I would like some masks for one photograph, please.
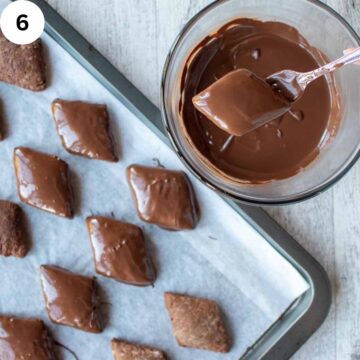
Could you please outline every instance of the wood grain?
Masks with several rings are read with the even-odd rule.
[[[344,179],[330,190],[316,198],[296,205],[265,209],[293,236],[324,265],[331,279],[334,290],[333,298],[334,302],[329,317],[320,329],[300,350],[293,358],[299,360],[321,359],[356,360],[360,359],[360,197],[360,164],[357,164]],[[212,1],[209,0],[93,0],[47,0],[56,9],[142,91],[156,104],[159,104],[159,92],[162,67],[171,44],[184,24],[200,9]],[[329,0],[325,2],[341,14],[360,34],[360,0]]]

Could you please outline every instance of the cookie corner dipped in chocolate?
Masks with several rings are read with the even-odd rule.
[[[96,271],[100,274],[131,285],[144,286],[150,285],[155,282],[156,272],[150,257],[148,256],[142,229],[136,225],[101,216],[91,216],[86,219],[87,226],[92,246]]]
[[[199,210],[197,200],[192,186],[188,178],[184,172],[180,171],[170,170],[158,167],[149,167],[134,164],[127,168],[127,179],[132,191],[138,214],[142,220],[170,230],[194,229],[199,221]]]
[[[95,333],[100,333],[103,329],[103,323],[100,308],[100,303],[97,285],[95,278],[76,274],[57,266],[41,265],[41,280],[44,297],[49,318],[55,323],[72,327],[88,332]]]
[[[165,304],[171,320],[173,328],[173,332],[179,345],[184,347],[193,348],[225,353],[230,351],[231,346],[231,342],[225,326],[219,305],[214,301],[202,298],[168,292],[164,294]]]
[[[26,147],[17,147],[14,151],[14,163],[17,182],[18,193],[21,201],[29,205],[62,217],[73,218],[73,193],[69,178],[69,171],[67,163],[56,156],[51,155],[39,152]]]
[[[5,360],[23,359],[36,360],[56,360],[57,358],[55,350],[54,341],[42,320],[34,319],[22,318],[0,315],[0,359]]]
[[[23,211],[19,205],[5,200],[0,200],[0,255],[5,257],[12,256],[22,258],[26,256],[30,246]]]
[[[115,360],[140,360],[138,359],[145,360],[167,360],[165,353],[157,349],[137,344],[132,343],[122,340],[117,339],[113,339],[111,343],[112,348],[112,352]]]
[[[110,133],[109,124],[109,116],[106,105],[96,104],[80,101],[70,101],[59,99],[55,99],[52,104],[52,111],[58,133],[61,139],[63,145],[67,151],[73,154],[83,156],[88,158],[115,162],[119,160],[115,154],[113,139]]]
[[[0,29],[0,80],[9,84],[17,86],[33,91],[40,91],[45,89],[47,85],[46,78],[46,67],[41,39],[39,39],[32,43],[27,45],[18,45],[7,40]]]

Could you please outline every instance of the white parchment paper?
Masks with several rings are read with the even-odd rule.
[[[32,236],[32,248],[26,259],[0,258],[0,313],[41,318],[47,323],[56,339],[75,351],[81,360],[112,360],[110,341],[114,336],[165,350],[170,359],[186,360],[219,359],[237,359],[284,311],[295,299],[306,291],[308,285],[296,270],[282,257],[253,229],[218,196],[190,176],[196,191],[202,211],[202,219],[194,231],[171,232],[143,223],[138,219],[126,181],[125,170],[128,165],[134,163],[153,165],[153,158],[158,158],[162,164],[171,169],[184,169],[174,153],[164,144],[56,43],[45,35],[43,39],[48,53],[51,76],[51,85],[45,92],[35,93],[0,83],[1,106],[7,129],[7,138],[0,143],[0,198],[18,202],[12,159],[14,146],[26,146],[59,156],[70,164],[78,204],[75,218],[69,221],[22,204],[29,222]],[[103,307],[109,320],[103,334],[96,335],[53,324],[49,321],[44,305],[39,276],[39,265],[44,264],[55,264],[85,275],[95,275],[91,249],[84,220],[89,214],[110,215],[111,211],[119,219],[141,225],[145,231],[159,274],[154,287],[140,288],[130,286],[99,276],[98,281],[103,293],[104,301],[112,305]],[[119,145],[121,160],[115,164],[87,159],[71,155],[62,148],[51,114],[50,104],[57,97],[82,100],[107,104],[111,117],[113,132]],[[172,291],[216,300],[223,310],[234,342],[230,354],[219,354],[179,347],[172,334],[171,324],[163,301],[164,291]],[[72,359],[70,354],[63,352],[63,359]],[[8,1],[0,0],[0,10]]]

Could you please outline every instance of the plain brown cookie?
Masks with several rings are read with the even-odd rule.
[[[216,352],[229,352],[230,348],[230,340],[224,325],[220,308],[216,302],[209,300],[171,293],[165,293],[164,297],[166,306],[168,310],[173,326],[173,331],[179,345],[186,347],[208,350]]]
[[[115,360],[166,360],[167,358],[165,354],[161,351],[156,349],[139,345],[116,339],[112,339],[112,349],[113,355]]]
[[[5,200],[0,200],[0,255],[6,256],[13,256],[21,258],[25,257],[29,249],[29,244],[26,232],[26,228],[25,224],[22,210],[19,205],[13,203]]]
[[[0,30],[0,81],[1,81],[27,89],[34,91],[40,91],[46,89],[46,67],[43,52],[42,44],[40,39],[28,45],[17,45],[7,40]]]

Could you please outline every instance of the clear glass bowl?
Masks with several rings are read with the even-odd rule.
[[[281,0],[219,0],[204,9],[188,22],[173,45],[164,67],[161,95],[163,122],[176,152],[188,168],[203,182],[210,187],[240,202],[258,205],[273,205],[290,203],[306,199],[318,194],[340,179],[354,164],[360,155],[360,67],[352,65],[339,70],[335,75],[343,106],[343,119],[339,130],[334,140],[323,148],[318,158],[306,168],[293,177],[262,184],[241,184],[225,180],[213,172],[200,161],[188,142],[180,126],[178,107],[180,96],[180,80],[184,65],[193,48],[205,37],[233,19],[244,17],[284,22],[297,28],[310,44],[318,48],[331,60],[341,56],[343,49],[360,46],[360,39],[348,23],[338,14],[326,5],[316,0],[299,0],[295,1]]]

